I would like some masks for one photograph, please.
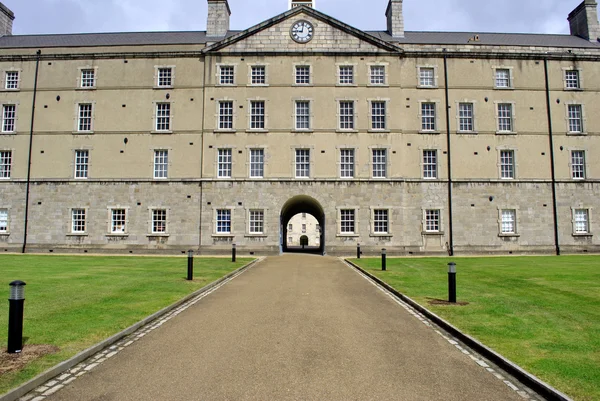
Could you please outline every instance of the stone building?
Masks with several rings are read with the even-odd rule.
[[[287,230],[287,240],[284,244],[288,247],[320,247],[320,227],[316,218],[310,214],[304,213],[298,213],[289,220]]]
[[[191,248],[204,254],[228,252],[234,242],[241,253],[277,254],[286,248],[288,221],[299,212],[314,215],[320,227],[319,245],[329,254],[352,254],[358,242],[366,254],[386,247],[391,254],[425,254],[597,252],[600,248],[595,213],[599,205],[600,166],[598,162],[600,123],[597,102],[600,92],[600,31],[595,0],[586,0],[569,15],[571,35],[506,34],[442,32],[405,32],[401,0],[379,0],[388,22],[385,30],[364,32],[319,12],[312,1],[291,0],[289,10],[244,31],[230,31],[229,22],[235,0],[208,0],[208,31],[50,35],[12,35],[13,12],[0,6],[0,106],[3,112],[0,139],[0,252],[69,252],[178,253]]]

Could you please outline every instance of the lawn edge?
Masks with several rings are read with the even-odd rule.
[[[208,291],[229,279],[243,272],[264,259],[264,257],[259,257],[245,265],[231,272],[217,280],[199,289],[176,302],[143,319],[122,331],[106,339],[77,354],[69,359],[58,364],[12,390],[0,396],[0,401],[14,401],[55,377],[70,369],[76,365],[115,343],[155,320],[170,312],[191,299]]]
[[[390,285],[367,271],[345,257],[344,261],[395,296],[415,309],[446,331],[501,368],[522,383],[549,401],[575,401],[566,395],[535,376],[500,354],[485,345],[474,338],[464,333],[450,323],[421,305],[409,297],[401,293]]]

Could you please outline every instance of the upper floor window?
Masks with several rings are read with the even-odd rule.
[[[250,129],[257,130],[265,130],[265,101],[251,101],[250,108]]]
[[[423,150],[423,179],[437,179],[438,175],[437,170],[438,170],[437,155],[437,150]]]
[[[581,150],[575,150],[571,152],[571,171],[573,179],[586,179],[585,158],[585,151]]]
[[[374,130],[386,130],[386,101],[371,101],[371,128]]]
[[[9,232],[9,219],[8,210],[6,209],[0,209],[0,233],[5,234]]]
[[[339,128],[341,130],[354,130],[355,126],[354,121],[354,101],[339,101],[339,117],[340,115]]]
[[[421,131],[436,131],[436,104],[434,103],[427,102],[421,104],[421,114],[422,124]]]
[[[266,67],[264,66],[251,66],[251,84],[254,85],[265,85],[266,83]]]
[[[250,178],[264,178],[264,160],[265,158],[264,149],[250,149]]]
[[[2,132],[15,132],[16,126],[16,105],[12,104],[3,104],[2,125]]]
[[[234,76],[235,70],[235,66],[223,65],[219,67],[219,83],[222,85],[233,85],[235,82]]]
[[[156,131],[171,131],[171,103],[156,103]]]
[[[495,87],[498,88],[511,88],[512,86],[511,77],[511,73],[510,69],[504,68],[497,68],[495,71]]]
[[[497,105],[498,130],[498,132],[513,132],[513,105],[509,103],[501,103]]]
[[[474,131],[474,122],[473,103],[459,103],[459,131],[464,132],[470,132]]]
[[[355,153],[354,149],[340,149],[340,178],[354,178],[355,162]]]
[[[159,67],[157,70],[157,86],[160,87],[172,87],[173,85],[173,71],[172,67]]]
[[[233,101],[219,101],[219,130],[233,130]]]
[[[12,151],[0,151],[0,179],[10,179],[11,177],[12,159]]]
[[[310,101],[296,101],[295,104],[296,119],[295,124],[295,130],[308,130],[311,128],[310,123]]]
[[[386,79],[385,66],[375,65],[371,66],[370,67],[370,84],[373,85],[382,85],[386,84]]]
[[[515,179],[515,163],[514,150],[500,150],[500,179]]]
[[[583,133],[583,120],[582,105],[573,104],[568,106],[568,117],[569,133]]]
[[[82,69],[81,72],[81,88],[94,88],[96,85],[96,78],[95,69],[89,68],[91,69]]]
[[[83,104],[79,104],[78,113],[78,131],[83,132],[92,132],[93,105],[89,103],[85,103]]]
[[[231,178],[232,174],[232,149],[218,149],[217,172],[219,178]]]
[[[579,70],[567,70],[566,69],[564,78],[565,82],[565,88],[568,89],[579,89],[581,88],[580,79],[580,75]]]
[[[311,76],[310,72],[311,70],[310,66],[302,65],[304,66],[296,66],[295,69],[295,83],[298,85],[309,85],[311,82]]]
[[[344,85],[354,84],[354,67],[345,65],[343,66],[339,66],[339,84]]]
[[[387,178],[387,149],[372,149],[372,172],[373,178]]]
[[[71,218],[72,222],[71,223],[71,233],[76,234],[81,234],[86,232],[86,209],[72,209]]]
[[[433,67],[419,67],[419,86],[427,88],[428,87],[435,87],[436,85],[435,74],[435,68]]]
[[[89,164],[89,150],[76,150],[75,152],[74,179],[84,179],[88,178]]]
[[[295,174],[296,178],[310,178],[310,149],[296,149],[295,154]]]
[[[168,178],[168,166],[169,162],[168,155],[168,150],[154,150],[154,167],[153,169],[154,173],[153,175],[154,179],[164,179]]]
[[[6,71],[5,74],[5,89],[14,90],[19,89],[19,71]]]

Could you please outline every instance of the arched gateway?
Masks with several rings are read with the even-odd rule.
[[[321,254],[325,254],[325,214],[322,207],[318,201],[311,197],[304,195],[298,195],[288,200],[282,207],[280,217],[280,252],[287,252],[291,250],[288,246],[287,241],[288,223],[296,214],[305,213],[312,215],[318,221],[320,228],[320,238],[318,252]]]

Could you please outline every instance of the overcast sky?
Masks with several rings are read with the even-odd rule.
[[[207,0],[0,0],[16,14],[13,30],[13,34],[62,33],[139,31],[181,31],[206,29]],[[404,0],[405,30],[415,31],[527,32],[532,33],[569,33],[567,15],[583,0],[505,0],[501,2],[493,2],[489,0]],[[316,9],[362,30],[386,30],[386,21],[384,15],[388,0],[317,0]],[[242,30],[287,10],[289,0],[228,0],[232,11],[231,30]]]

